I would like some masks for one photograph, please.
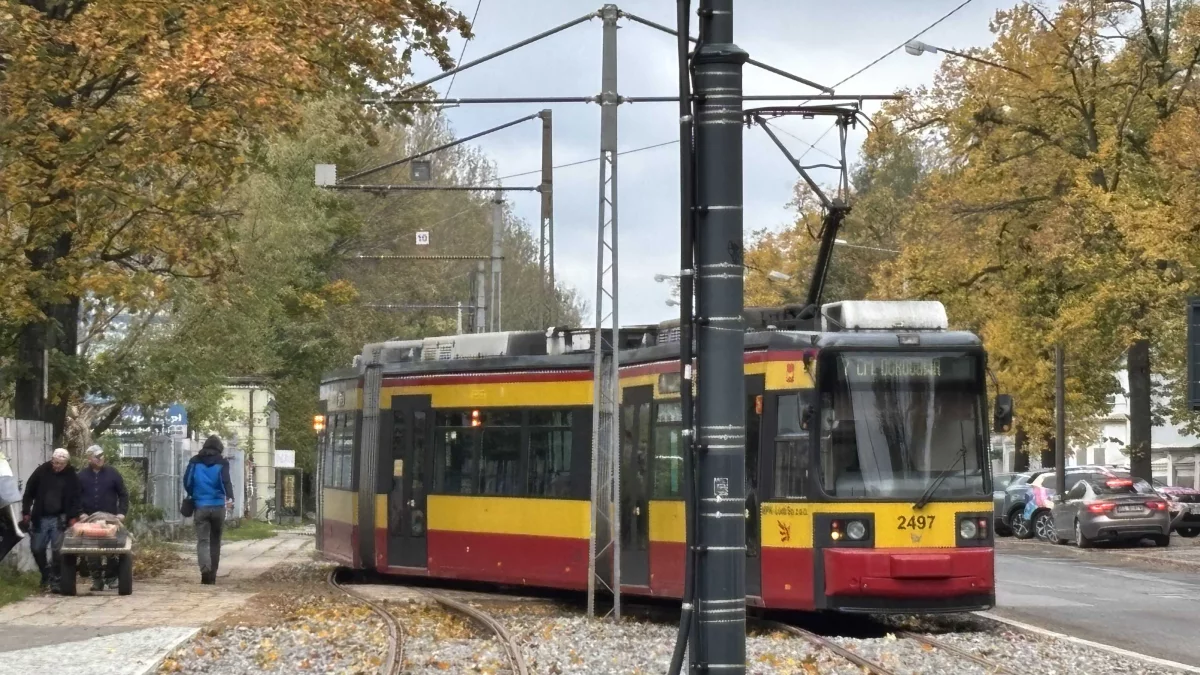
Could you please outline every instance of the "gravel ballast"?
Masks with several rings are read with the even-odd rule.
[[[267,673],[378,673],[387,649],[387,629],[378,616],[364,606],[320,598],[299,606],[280,624],[255,626],[239,625],[220,630],[203,631],[197,638],[173,652],[160,666],[161,673],[244,675]]]
[[[274,626],[233,626],[223,631],[209,631],[179,650],[164,665],[164,672],[245,674],[298,672],[379,673],[386,647],[386,628],[366,607],[323,600],[325,605],[303,606]],[[472,601],[500,621],[520,644],[530,672],[539,675],[658,675],[666,672],[674,645],[676,626],[668,621],[628,617],[620,622],[587,620],[575,609],[548,602],[496,602]],[[1029,635],[978,616],[890,619],[887,626],[929,636],[1017,672],[1035,672],[1041,675],[1165,675],[1179,671],[1061,640]],[[488,629],[445,609],[426,598],[386,603],[404,628],[404,672],[413,675],[441,673],[486,673],[501,675],[511,672],[501,643]],[[753,621],[747,641],[747,673],[754,675],[860,675],[863,670],[845,659],[798,636]],[[906,638],[885,629],[875,637],[831,637],[833,642],[900,675],[982,675],[993,671],[959,655]]]

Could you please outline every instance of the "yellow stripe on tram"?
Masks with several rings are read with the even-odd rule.
[[[590,502],[574,500],[444,495],[430,495],[428,499],[428,526],[430,530],[587,539],[590,531]]]

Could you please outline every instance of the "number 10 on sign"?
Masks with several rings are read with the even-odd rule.
[[[429,245],[430,241],[430,233],[427,231],[420,231],[416,232],[415,241],[416,245],[420,246],[424,246]]]

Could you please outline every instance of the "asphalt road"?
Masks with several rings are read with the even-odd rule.
[[[1161,571],[1140,563],[1093,555],[1083,559],[1069,551],[1034,545],[1015,550],[998,551],[996,559],[997,591],[997,614],[1059,632],[1194,666],[1200,666],[1200,614],[1200,572]]]

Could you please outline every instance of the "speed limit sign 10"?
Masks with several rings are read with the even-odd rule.
[[[426,231],[420,231],[416,232],[415,241],[417,246],[424,246],[429,245],[430,241],[430,233]]]

